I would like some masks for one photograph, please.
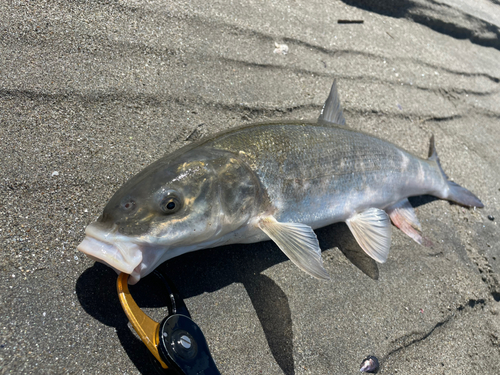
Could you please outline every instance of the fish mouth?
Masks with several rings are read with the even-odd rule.
[[[107,265],[114,269],[118,273],[123,272],[130,275],[129,282],[131,284],[138,282],[141,276],[141,265],[143,258],[143,253],[141,247],[137,244],[131,241],[131,238],[118,233],[116,224],[111,228],[99,224],[101,223],[92,223],[85,230],[86,237],[77,247],[78,250],[86,254],[89,258]]]

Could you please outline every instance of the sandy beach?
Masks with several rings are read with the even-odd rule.
[[[345,223],[317,229],[324,265],[333,280],[321,282],[300,271],[272,242],[227,246],[183,255],[160,266],[176,283],[194,320],[202,328],[221,374],[357,374],[363,358],[375,354],[381,362],[379,374],[500,374],[500,5],[498,0],[314,1],[164,1],[62,0],[58,1],[9,1],[0,3],[0,374],[160,374],[157,364],[132,329],[118,302],[115,272],[76,251],[87,225],[96,219],[114,192],[128,179],[156,159],[202,137],[240,125],[271,120],[316,119],[335,78],[348,126],[384,138],[419,156],[426,157],[432,133],[445,171],[452,179],[478,196],[486,206],[482,209],[469,209],[427,196],[410,198],[431,247],[420,246],[395,228],[388,262],[379,265],[359,252]],[[159,321],[166,315],[164,296],[151,277],[130,288],[140,307]]]

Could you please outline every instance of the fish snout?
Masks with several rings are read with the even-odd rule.
[[[86,230],[86,236],[82,242],[78,245],[77,249],[84,253],[92,259],[108,265],[118,272],[123,272],[131,275],[135,284],[140,278],[140,267],[143,257],[141,249],[138,245],[132,242],[130,238],[119,234],[116,229],[103,228],[99,223],[93,223],[88,226]]]

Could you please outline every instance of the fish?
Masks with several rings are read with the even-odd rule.
[[[371,258],[380,263],[386,262],[391,244],[392,223],[419,244],[427,244],[422,229],[408,198],[427,194],[469,207],[483,207],[482,202],[473,193],[450,180],[441,167],[432,135],[428,159],[420,158],[385,140],[347,127],[338,93],[335,80],[317,121],[266,122],[233,128],[201,139],[160,158],[123,184],[110,199],[99,218],[87,226],[84,239],[76,248],[92,259],[112,267],[115,271],[129,274],[129,284],[135,284],[163,262],[188,252],[236,243],[246,244],[272,240],[296,266],[317,279],[328,280],[329,276],[322,263],[321,250],[314,230],[337,222],[345,222],[359,245]]]

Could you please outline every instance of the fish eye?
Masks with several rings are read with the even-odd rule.
[[[128,200],[122,203],[122,208],[127,211],[128,211],[132,210],[135,206],[135,201],[133,200]]]
[[[164,196],[160,204],[160,209],[166,214],[172,214],[177,212],[182,208],[182,204],[180,199],[179,198],[175,193],[170,191]]]

